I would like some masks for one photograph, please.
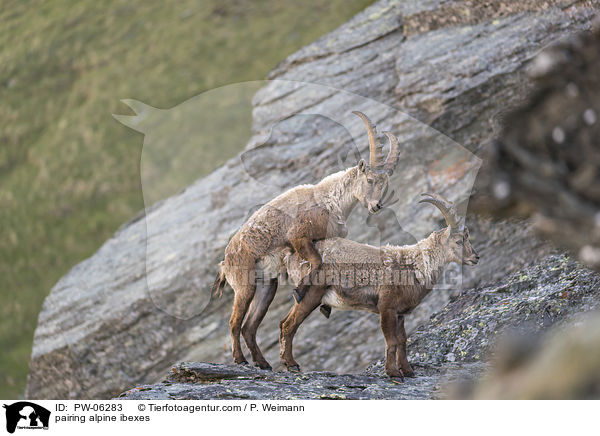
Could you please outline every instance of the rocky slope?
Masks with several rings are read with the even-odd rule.
[[[266,371],[245,367],[204,363],[183,363],[175,366],[161,383],[138,386],[121,394],[118,398],[131,399],[428,399],[469,396],[472,386],[489,366],[486,362],[493,360],[495,371],[506,366],[513,367],[531,356],[539,349],[539,334],[550,329],[559,330],[581,319],[581,313],[600,309],[600,276],[582,267],[564,255],[554,254],[539,263],[500,281],[496,285],[469,289],[452,298],[448,305],[412,334],[408,344],[409,357],[417,376],[400,383],[390,380],[384,375],[382,361],[372,364],[363,374],[340,374],[318,372],[296,373]],[[598,332],[598,315],[588,330],[581,327],[567,334],[566,339],[571,346],[565,349],[563,339],[550,349],[553,362],[560,362],[560,347],[567,361],[576,353],[581,364],[555,365],[565,371],[559,375],[544,370],[540,376],[529,370],[535,388],[520,389],[530,380],[516,377],[519,383],[508,387],[502,385],[503,378],[483,385],[475,395],[485,397],[500,395],[505,398],[577,398],[584,394],[597,396],[597,365],[600,347],[594,342]],[[510,351],[497,348],[498,337],[509,331],[512,339],[520,332],[524,342]],[[539,389],[535,384],[538,380],[545,388]],[[554,379],[568,380],[557,384]],[[573,383],[579,379],[589,383]]]
[[[265,371],[249,367],[243,367],[231,364],[191,363],[181,363],[172,368],[170,373],[161,383],[140,386],[120,394],[119,399],[152,400],[187,399],[271,399],[275,400],[308,399],[426,399],[441,398],[444,394],[440,389],[444,382],[473,372],[473,365],[464,367],[457,365],[442,370],[428,368],[421,371],[419,379],[406,379],[404,383],[390,381],[386,378],[374,375],[358,374],[341,375],[329,372],[294,373]]]
[[[485,3],[424,0],[417,2],[380,1],[337,30],[290,56],[271,73],[272,80],[255,95],[253,134],[245,154],[187,188],[184,192],[149,207],[144,215],[128,223],[92,257],[78,265],[56,285],[44,303],[35,335],[26,396],[30,398],[112,398],[131,386],[159,381],[174,361],[230,362],[228,328],[230,292],[220,300],[210,300],[209,289],[228,239],[251,210],[291,185],[314,181],[338,168],[340,156],[350,156],[354,137],[362,138],[350,110],[361,109],[382,126],[395,132],[404,146],[404,155],[392,181],[402,196],[392,213],[382,214],[370,223],[358,209],[350,223],[350,238],[365,241],[397,242],[401,229],[418,238],[435,228],[437,217],[428,209],[415,207],[415,197],[424,190],[433,190],[454,198],[468,194],[478,163],[467,150],[480,154],[489,145],[498,112],[520,102],[533,83],[524,72],[529,61],[543,46],[573,32],[588,29],[594,12],[592,2],[561,1],[540,7],[529,1]],[[329,320],[313,313],[296,337],[296,356],[306,370],[360,371],[381,357],[383,344],[376,317],[368,314],[335,312]],[[509,274],[558,262],[550,247],[533,236],[526,221],[497,222],[471,217],[469,225],[483,261],[466,273],[461,287],[479,296],[479,291],[501,289]],[[429,387],[418,387],[419,379],[415,379],[415,397],[430,397],[444,367],[463,367],[451,362],[485,351],[484,345],[474,351],[451,342],[466,326],[448,332],[433,320],[445,345],[434,361],[426,361],[421,373],[433,377]],[[277,360],[278,322],[290,306],[289,289],[281,289],[259,332],[259,343],[272,363]],[[439,311],[457,291],[437,290],[410,319],[409,331],[414,331],[432,313]],[[425,336],[416,330],[410,350],[416,360],[421,358],[420,346],[427,348]],[[185,396],[177,383],[162,388],[160,395]],[[550,300],[545,285],[535,281],[532,295]],[[476,301],[482,317],[489,315],[484,301]],[[262,376],[277,381],[290,375],[271,374]],[[374,397],[382,380],[372,380]],[[366,143],[361,138],[357,149],[364,153]],[[567,262],[565,274],[578,268]],[[348,395],[361,395],[348,386]],[[582,303],[578,310],[590,309]]]

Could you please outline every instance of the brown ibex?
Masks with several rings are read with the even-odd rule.
[[[298,371],[299,367],[292,354],[292,340],[300,324],[321,303],[344,310],[364,310],[379,314],[381,327],[386,343],[385,371],[391,377],[415,376],[406,355],[406,335],[403,316],[411,312],[432,289],[446,265],[452,262],[468,265],[476,265],[480,258],[469,242],[469,232],[467,226],[461,227],[461,221],[453,204],[436,194],[421,194],[427,197],[419,201],[431,203],[440,209],[448,226],[432,233],[426,238],[413,245],[376,247],[340,238],[334,238],[316,242],[316,247],[324,260],[319,272],[325,279],[313,284],[304,299],[293,307],[281,323],[281,359],[288,369]],[[290,278],[296,283],[307,274],[306,265],[298,255],[289,250],[282,254]]]
[[[239,342],[241,332],[256,365],[263,369],[272,369],[256,343],[256,331],[275,295],[278,284],[277,278],[270,278],[255,300],[256,285],[255,274],[257,265],[275,275],[281,270],[281,250],[286,247],[293,250],[302,259],[309,262],[312,275],[322,263],[320,253],[314,248],[314,242],[326,238],[347,235],[346,220],[358,201],[372,213],[378,212],[393,195],[386,196],[389,178],[397,163],[399,154],[398,141],[390,132],[384,132],[390,141],[390,149],[387,159],[383,160],[383,144],[377,142],[376,128],[362,112],[355,112],[363,121],[367,130],[370,154],[369,166],[361,159],[358,165],[331,175],[315,185],[300,185],[285,192],[257,210],[231,239],[225,250],[225,260],[219,264],[219,273],[215,281],[214,290],[220,292],[226,280],[234,290],[234,299],[230,325],[233,359],[236,364],[247,364]],[[246,321],[243,320],[250,308]]]

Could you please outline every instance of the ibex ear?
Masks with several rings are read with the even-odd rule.
[[[365,173],[367,168],[367,165],[364,159],[360,159],[359,164],[358,162],[358,167],[361,172]]]

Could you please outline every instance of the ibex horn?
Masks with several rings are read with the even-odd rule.
[[[387,136],[390,143],[390,150],[384,164],[383,169],[390,175],[392,174],[398,162],[399,154],[399,149],[398,140],[392,133],[385,131],[387,132],[382,132]]]
[[[376,127],[365,114],[359,111],[353,111],[353,113],[359,116],[363,121],[366,127],[369,143],[370,156],[369,161],[371,168],[379,168],[382,164],[382,154],[383,146],[378,144],[377,143],[377,134]]]
[[[429,198],[425,198],[419,201],[419,203],[430,203],[436,206],[440,210],[452,232],[459,231],[459,224],[460,220],[458,216],[455,208],[453,204],[439,195],[431,193],[423,193],[420,195],[431,197]]]

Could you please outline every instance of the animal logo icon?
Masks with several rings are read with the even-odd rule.
[[[6,428],[9,433],[14,433],[17,428],[22,429],[48,429],[51,412],[45,408],[32,402],[22,401],[8,405],[4,405],[6,417]]]

